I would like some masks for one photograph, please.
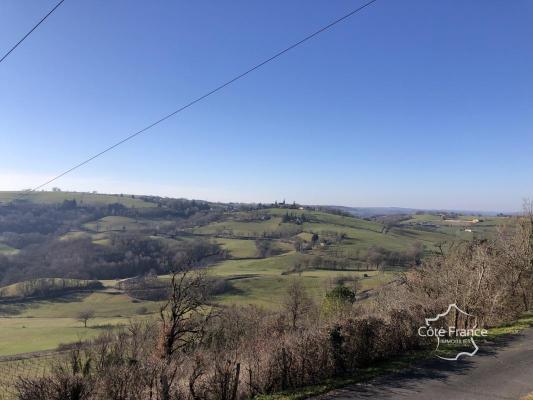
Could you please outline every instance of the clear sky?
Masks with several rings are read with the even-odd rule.
[[[225,201],[296,201],[301,203],[361,206],[394,206],[487,210],[519,210],[523,199],[533,197],[533,2],[528,0],[411,1],[380,0],[356,16],[167,122],[53,184],[64,189],[151,194]],[[182,105],[362,3],[358,1],[269,0],[215,1],[68,0],[0,66],[0,189],[21,189],[36,185]],[[0,53],[10,47],[54,5],[56,0],[0,1]]]

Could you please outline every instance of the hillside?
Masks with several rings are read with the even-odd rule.
[[[452,220],[436,214],[422,214],[361,218],[331,210],[295,205],[274,204],[269,206],[233,205],[143,196],[48,192],[38,192],[20,200],[11,192],[0,192],[0,287],[0,316],[3,329],[0,335],[0,355],[45,350],[81,337],[90,337],[110,327],[126,323],[131,318],[149,318],[159,307],[159,300],[139,298],[116,283],[122,279],[151,273],[164,277],[171,269],[185,261],[196,268],[206,268],[216,286],[212,299],[213,305],[254,304],[273,310],[280,307],[289,284],[294,277],[300,277],[309,294],[319,301],[327,291],[340,282],[352,285],[363,298],[377,288],[394,280],[397,273],[415,264],[442,245],[457,240],[470,240],[492,234],[498,225],[509,222],[508,218],[492,217],[455,216]],[[22,298],[20,288],[35,287],[35,279],[54,278],[64,286],[68,281],[69,290],[28,292]],[[75,317],[86,308],[94,311],[94,319],[85,329]],[[99,286],[75,287],[81,282],[99,282]],[[18,293],[18,301],[8,300]]]
[[[156,205],[138,198],[134,195],[114,194],[104,194],[77,192],[60,192],[62,191],[52,192],[45,191],[37,192],[20,192],[0,191],[0,204],[7,204],[16,201],[25,201],[37,204],[60,204],[66,200],[74,200],[81,205],[106,205],[116,203],[122,204],[127,207],[155,207]]]

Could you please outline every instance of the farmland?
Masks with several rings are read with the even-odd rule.
[[[473,222],[475,216],[462,216],[454,221],[432,214],[405,215],[393,224],[378,218],[363,219],[313,208],[274,206],[251,209],[159,198],[60,192],[38,192],[27,195],[20,207],[40,206],[39,213],[53,211],[55,216],[68,212],[68,223],[32,240],[42,240],[43,246],[56,245],[57,251],[66,251],[68,257],[80,249],[115,256],[125,251],[117,244],[135,237],[136,243],[143,243],[145,252],[155,247],[171,253],[184,251],[200,240],[219,248],[217,257],[210,256],[200,263],[213,278],[227,282],[227,290],[212,297],[212,305],[251,304],[268,309],[280,309],[289,283],[296,278],[300,279],[312,298],[319,303],[339,279],[357,279],[360,293],[368,293],[392,281],[403,271],[415,248],[424,258],[444,243],[459,240],[468,240],[493,234],[497,226],[510,222],[506,217],[489,217]],[[72,291],[50,298],[15,298],[12,288],[4,289],[0,304],[0,356],[54,350],[58,345],[93,337],[135,319],[155,318],[161,302],[134,298],[116,286],[119,279],[140,274],[127,269],[147,257],[144,252],[141,259],[126,258],[117,272],[101,267],[91,272],[102,285],[98,289]],[[0,234],[0,253],[9,265],[12,256],[26,255],[31,247],[16,244],[32,232],[15,235],[6,228]],[[1,192],[0,205],[10,207],[18,196],[12,192]],[[95,311],[86,328],[78,318],[79,313],[89,309]],[[71,277],[82,272],[69,271],[69,262],[78,263],[79,259],[74,258],[66,263],[58,263]],[[75,246],[72,251],[63,250],[70,245]]]
[[[158,303],[133,299],[123,293],[111,289],[105,288],[98,291],[82,291],[71,293],[54,299],[25,301],[0,305],[0,356],[55,349],[59,345],[93,337],[117,325],[125,325],[132,319],[149,317],[151,313],[158,309]],[[95,310],[95,314],[86,327],[77,318],[79,312],[88,309]]]
[[[114,288],[116,281],[101,281],[106,285],[100,290],[75,292],[51,299],[31,300],[14,303],[0,304],[0,356],[11,355],[55,349],[59,345],[91,338],[114,327],[128,324],[131,320],[155,317],[161,303],[156,301],[139,300],[131,297],[122,291]],[[232,290],[214,298],[215,302],[224,305],[236,304],[243,305],[252,304],[271,309],[279,309],[287,286],[292,276],[282,275],[276,259],[248,261],[229,260],[209,268],[209,275],[227,279],[231,284]],[[322,298],[327,289],[333,285],[332,279],[342,276],[357,276],[361,278],[361,290],[364,291],[376,288],[392,280],[395,273],[374,271],[362,272],[350,271],[342,273],[324,270],[314,270],[301,273],[304,284],[314,298],[318,301]],[[80,312],[87,309],[94,310],[95,314],[86,327],[76,318]],[[290,254],[281,257],[292,258]]]
[[[155,205],[131,195],[116,195],[76,192],[53,192],[48,191],[44,192],[24,192],[2,191],[0,194],[0,203],[7,204],[15,200],[21,199],[27,201],[38,204],[59,204],[66,200],[76,200],[78,204],[106,205],[115,203],[119,203],[129,207],[136,207],[140,208],[149,207],[154,207]]]
[[[121,285],[122,279],[150,274],[163,283],[177,255],[186,255],[224,290],[212,294],[209,301],[211,307],[243,306],[254,305],[270,312],[282,311],[289,287],[297,279],[314,303],[320,306],[328,292],[343,282],[352,282],[362,304],[380,288],[392,282],[412,264],[454,241],[481,238],[493,235],[498,226],[508,224],[512,219],[500,217],[448,216],[420,213],[382,218],[378,216],[363,219],[326,210],[274,204],[269,207],[238,207],[183,200],[133,196],[59,192],[30,193],[22,200],[13,192],[1,192],[0,200],[0,278],[3,270],[5,283],[0,291],[0,400],[9,400],[13,389],[13,376],[33,377],[48,374],[54,363],[67,353],[58,350],[64,345],[93,338],[132,322],[157,318],[162,300],[141,298]],[[87,321],[79,318],[83,313],[91,315]],[[49,286],[61,289],[48,293]]]

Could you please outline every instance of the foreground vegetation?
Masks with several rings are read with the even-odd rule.
[[[280,392],[274,394],[257,396],[258,399],[265,400],[299,400],[321,395],[331,391],[335,389],[362,382],[366,382],[377,377],[398,372],[414,366],[420,362],[434,357],[433,348],[422,348],[378,363],[370,367],[360,369],[356,376],[341,377],[337,377],[325,380],[319,384]],[[480,343],[482,344],[520,333],[522,330],[533,327],[533,313],[526,313],[514,321],[495,328],[489,329],[489,335],[485,341]]]
[[[516,218],[434,214],[371,216],[363,219],[332,209],[321,209],[282,204],[262,205],[227,205],[177,199],[53,192],[37,193],[22,201],[11,193],[0,193],[0,369],[21,377],[10,385],[11,396],[26,399],[56,398],[58,388],[72,388],[80,399],[129,399],[158,398],[235,399],[284,392],[299,396],[403,366],[426,350],[416,331],[423,318],[454,302],[476,315],[484,326],[498,325],[531,305],[529,221]],[[75,352],[50,350],[77,342]],[[30,367],[34,357],[39,367]],[[21,373],[12,373],[22,365]]]
[[[213,307],[210,303],[210,282],[205,270],[191,270],[190,265],[182,264],[181,271],[170,276],[167,300],[162,303],[157,321],[133,322],[124,329],[110,332],[78,347],[71,354],[70,362],[64,363],[47,377],[20,379],[16,385],[18,399],[41,399],[56,398],[66,391],[76,392],[79,399],[99,399],[118,398],[135,399],[154,398],[166,400],[190,397],[197,399],[231,399],[255,397],[307,387],[306,394],[356,379],[368,378],[377,373],[404,366],[415,355],[427,348],[428,343],[416,333],[428,315],[436,315],[453,302],[479,318],[475,322],[457,313],[445,316],[448,325],[470,327],[474,324],[489,327],[512,321],[531,307],[533,280],[533,220],[523,217],[511,229],[503,230],[491,239],[456,244],[428,258],[364,303],[357,302],[357,287],[350,279],[337,282],[318,302],[308,291],[302,277],[292,276],[279,310],[274,311],[254,306]],[[516,329],[512,325],[492,331],[493,336]],[[519,327],[530,323],[528,319],[520,322]],[[139,289],[137,280],[133,287]]]

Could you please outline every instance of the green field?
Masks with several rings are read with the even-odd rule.
[[[366,274],[369,277],[362,277],[365,273],[352,271],[350,272],[340,273],[329,271],[315,271],[308,271],[292,276],[270,275],[266,274],[259,277],[249,276],[241,276],[229,278],[235,291],[217,297],[216,300],[222,304],[254,305],[264,307],[268,309],[279,309],[283,304],[283,299],[291,279],[297,278],[301,278],[305,287],[310,295],[315,301],[319,305],[327,291],[334,287],[334,278],[341,276],[356,276],[360,278],[361,288],[364,291],[377,288],[393,280],[395,273],[370,271]]]
[[[106,288],[100,291],[88,292],[76,292],[52,299],[30,301],[0,305],[0,356],[54,349],[61,343],[69,343],[81,339],[93,337],[118,324],[126,324],[133,318],[150,318],[152,313],[159,309],[159,303],[147,301],[138,301],[114,289]],[[94,310],[95,318],[90,320],[86,329],[82,323],[76,319],[78,313],[85,310]],[[138,315],[141,307],[145,308],[142,315]],[[106,281],[109,286],[114,281]]]
[[[261,237],[264,232],[272,232],[278,230],[281,226],[281,218],[271,218],[270,220],[258,222],[248,222],[236,221],[234,220],[214,223],[195,229],[194,232],[198,234],[208,235],[229,234],[240,237]]]
[[[101,290],[84,292],[75,292],[53,299],[24,301],[13,304],[0,304],[0,356],[48,350],[54,349],[60,344],[91,338],[115,326],[128,323],[131,319],[153,318],[161,303],[133,299],[124,293],[111,287],[116,281],[103,281],[107,287]],[[271,309],[279,308],[290,279],[300,275],[311,296],[319,303],[326,291],[333,286],[332,279],[341,276],[357,276],[361,278],[361,291],[378,287],[394,279],[394,273],[371,271],[366,272],[350,271],[341,272],[322,270],[309,270],[300,274],[282,275],[283,265],[297,256],[293,253],[271,259],[247,260],[229,260],[210,268],[209,275],[221,277],[230,281],[233,289],[228,293],[215,297],[215,301],[221,304],[256,305]],[[95,318],[90,320],[86,329],[76,318],[78,313],[85,310],[94,310]],[[144,308],[140,316],[140,308]]]
[[[310,269],[297,273],[287,273],[288,269],[306,257],[293,251],[284,254],[264,259],[228,260],[213,266],[209,270],[211,275],[228,279],[234,289],[228,293],[217,297],[216,300],[224,304],[251,304],[258,305],[268,308],[277,308],[281,303],[290,281],[296,277],[301,278],[310,295],[319,303],[326,292],[334,286],[334,279],[340,277],[360,277],[361,291],[374,289],[393,280],[395,276],[395,272],[361,271],[351,271]]]
[[[47,350],[56,348],[60,344],[65,343],[69,343],[94,337],[108,329],[110,325],[115,325],[118,323],[127,323],[127,319],[105,318],[96,318],[90,321],[90,326],[87,328],[83,328],[83,324],[71,318],[23,318],[15,317],[13,318],[0,318],[0,355],[9,355]]]
[[[417,215],[412,215],[410,219],[402,221],[402,225],[410,229],[416,229],[425,230],[423,224],[433,224],[437,226],[427,232],[436,232],[461,239],[469,240],[475,235],[481,235],[481,236],[493,234],[499,226],[505,225],[512,221],[510,218],[502,217],[483,216],[483,217],[471,215],[462,215],[457,219],[444,219],[440,216],[435,214],[421,214]],[[471,231],[472,232],[465,232],[465,228]]]
[[[212,235],[219,237],[223,236],[225,240],[235,240],[239,238],[241,242],[227,243],[227,249],[240,252],[234,258],[249,257],[253,256],[252,243],[241,238],[260,238],[266,234],[299,230],[293,234],[308,241],[313,233],[326,237],[330,237],[340,233],[347,236],[342,242],[321,250],[316,248],[315,254],[327,254],[336,253],[343,257],[354,258],[363,258],[370,246],[378,246],[391,250],[405,250],[417,242],[423,243],[430,251],[435,249],[434,244],[449,240],[454,240],[463,238],[454,231],[444,229],[432,231],[418,229],[414,226],[403,226],[384,232],[384,225],[377,222],[313,211],[289,210],[296,215],[306,215],[310,221],[299,225],[288,223],[282,223],[281,215],[288,211],[279,209],[270,209],[263,212],[272,217],[268,220],[247,222],[237,220],[241,215],[231,216],[224,221],[214,223],[194,229],[194,233],[207,236]]]
[[[0,191],[0,203],[8,203],[14,200],[23,200],[35,203],[50,204],[57,204],[61,203],[65,200],[71,200],[75,199],[79,204],[96,205],[106,205],[116,203],[120,203],[127,207],[134,207],[138,208],[151,207],[155,207],[155,205],[131,195],[113,195],[78,192],[26,192]]]
[[[98,220],[87,223],[82,226],[89,231],[94,232],[123,231],[135,231],[150,227],[156,222],[150,221],[142,220],[119,216],[107,216]]]
[[[257,249],[254,240],[231,239],[227,238],[216,238],[215,242],[221,245],[221,247],[229,251],[230,257],[237,259],[249,258],[253,258],[257,257]]]

